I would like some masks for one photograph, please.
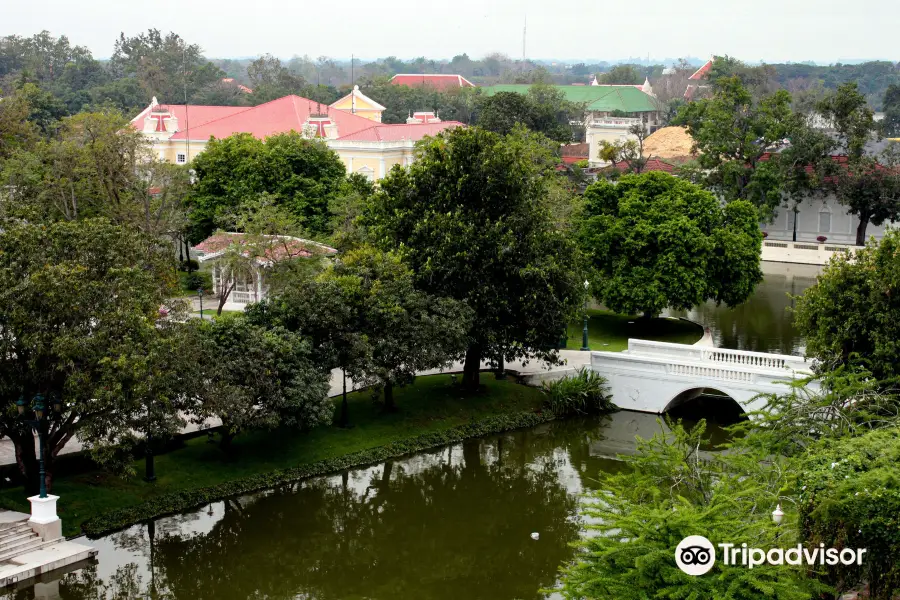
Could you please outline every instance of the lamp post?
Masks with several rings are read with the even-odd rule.
[[[780,534],[780,525],[782,522],[785,515],[779,503],[776,508],[772,513],[772,519],[776,526],[779,526],[776,531],[776,535],[775,539],[776,543]]]
[[[588,345],[588,322],[587,303],[588,301],[587,294],[589,287],[589,282],[586,280],[584,281],[585,295],[583,311],[583,341],[581,349],[583,351],[589,351],[590,349]]]
[[[33,399],[33,405],[34,419],[23,418],[23,422],[38,434],[39,452],[39,475],[40,479],[39,498],[43,499],[47,498],[45,461],[44,454],[45,439],[44,434],[44,423],[51,419],[45,404],[45,397],[41,394],[36,394]],[[21,395],[16,404],[19,415],[24,415],[26,406],[24,399]],[[53,395],[52,403],[54,412],[58,413],[61,409],[61,402],[57,396]]]
[[[203,306],[202,302],[203,298],[203,293],[204,293],[202,288],[198,288],[197,292],[199,297],[200,309],[200,316],[201,320],[204,318],[203,313]]]

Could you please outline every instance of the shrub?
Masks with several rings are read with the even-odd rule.
[[[551,381],[544,382],[542,388],[546,395],[544,407],[558,417],[568,416],[589,415],[601,414],[615,410],[615,405],[611,402],[606,379],[589,368],[582,368],[575,375]]]
[[[809,548],[824,542],[826,548],[867,548],[862,566],[828,566],[821,578],[839,593],[852,589],[861,582],[868,582],[870,598],[885,600],[892,599],[900,588],[900,478],[896,466],[900,460],[900,429],[894,428],[877,430],[858,437],[847,438],[837,442],[829,440],[813,448],[798,467],[800,528]]]
[[[574,166],[578,167],[582,169],[585,169],[589,167],[589,163],[588,159],[583,159],[574,163]]]
[[[184,271],[190,272],[199,270],[199,264],[197,260],[193,259],[189,259],[181,262],[180,269]]]
[[[205,293],[211,293],[212,289],[212,283],[211,274],[208,272],[197,271],[187,274],[183,274],[180,276],[182,289],[189,292],[196,292],[197,289],[202,288]]]

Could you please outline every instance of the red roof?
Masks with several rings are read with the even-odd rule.
[[[675,169],[674,165],[667,163],[655,158],[650,158],[642,170],[642,172],[656,171],[660,171],[668,173],[673,173]],[[613,168],[620,171],[625,171],[630,168],[629,162],[623,161],[611,166],[607,168]]]
[[[688,78],[691,80],[701,80],[705,78],[710,70],[713,64],[713,59],[711,59],[702,66],[693,74]]]
[[[377,124],[373,126],[369,120],[370,127],[338,138],[339,141],[371,141],[378,142],[411,140],[416,141],[420,140],[426,136],[433,136],[449,128],[463,126],[465,124],[454,121],[449,121],[434,123],[408,124]]]
[[[190,139],[188,135],[185,105],[167,105],[166,107],[178,117],[178,131],[169,139],[176,140],[207,140],[211,137],[222,139],[237,133],[249,133],[260,139],[276,134],[292,131],[302,132],[311,113],[327,114],[331,122],[337,125],[338,135],[348,135],[371,127],[373,121],[345,111],[335,109],[292,94],[254,107],[189,106]],[[149,111],[149,107],[131,121],[138,128],[143,129],[143,119]]]
[[[428,86],[439,90],[443,90],[466,87],[477,87],[461,75],[451,74],[398,74],[391,78],[390,82],[395,85],[404,85],[410,87],[423,87]]]
[[[314,252],[327,255],[335,254],[337,250],[326,245],[296,237],[271,235],[262,237],[265,242],[254,248],[254,252],[261,252],[261,256],[256,258],[262,264],[285,258],[307,258],[313,256]],[[244,244],[246,235],[242,233],[220,232],[209,237],[193,248],[203,254],[199,256],[200,261],[209,260],[220,256],[224,250],[233,244]]]
[[[833,162],[845,171],[849,172],[849,158],[845,155],[832,155],[831,158]],[[880,173],[896,173],[900,172],[900,168],[891,168],[876,162],[873,170]],[[834,184],[838,182],[837,177],[831,175],[823,178],[823,183]],[[760,155],[759,162],[763,162],[769,160],[772,155],[771,151]],[[814,165],[808,165],[804,167],[805,172],[810,175],[814,174]]]
[[[189,116],[191,129],[211,121],[247,110],[247,107],[215,106],[189,105],[190,110],[186,112],[185,105],[158,105],[153,107],[153,113],[165,111],[178,119],[179,130],[185,128]],[[148,106],[131,121],[137,129],[142,130],[144,126],[144,118],[150,114],[152,108]]]

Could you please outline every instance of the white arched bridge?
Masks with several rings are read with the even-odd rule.
[[[811,374],[811,364],[802,358],[796,356],[723,349],[697,345],[689,345],[629,339],[628,350],[621,352],[591,352],[591,368],[608,380],[613,401],[619,408],[654,413],[663,413],[709,389],[718,391],[732,398],[747,412],[764,408],[765,400],[756,397],[761,393],[787,392],[786,382],[807,377]],[[817,387],[816,381],[810,387]]]

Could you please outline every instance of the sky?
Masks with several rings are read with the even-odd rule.
[[[693,56],[730,55],[749,62],[800,62],[810,60],[823,63],[857,59],[899,59],[895,40],[900,28],[900,2],[893,0],[756,0],[747,3],[736,0],[643,0],[639,2],[576,0],[556,3],[545,0],[457,0],[437,2],[418,0],[345,0],[338,2],[299,0],[154,0],[145,2],[97,0],[43,0],[34,3],[22,0],[0,0],[0,35],[30,35],[45,29],[56,35],[66,34],[72,43],[87,46],[97,58],[109,57],[120,31],[131,36],[150,28],[177,32],[189,43],[198,43],[210,58],[245,57],[269,53],[284,58],[300,55],[371,59],[384,56],[445,58],[464,53],[475,59],[496,51],[517,58],[522,56],[523,27],[527,18],[526,57],[536,59],[615,60],[638,56],[658,59]]]

